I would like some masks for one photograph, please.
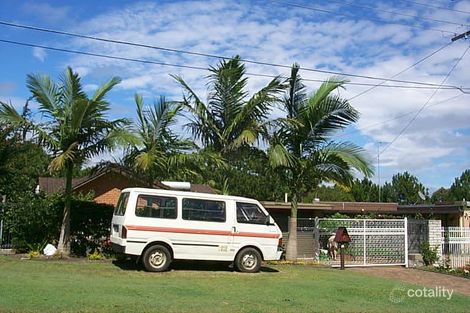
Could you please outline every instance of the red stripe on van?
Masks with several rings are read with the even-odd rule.
[[[238,232],[240,233],[236,233],[232,234],[235,236],[248,237],[253,237],[270,238],[279,238],[279,236],[278,234],[262,233],[244,232]]]
[[[162,232],[181,233],[193,234],[212,235],[238,236],[247,237],[272,238],[279,238],[279,234],[261,233],[245,232],[233,233],[230,231],[225,231],[202,229],[193,229],[181,228],[159,227],[145,226],[127,225],[126,227],[128,230],[143,231]]]

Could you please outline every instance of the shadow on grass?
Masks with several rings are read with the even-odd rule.
[[[231,262],[222,262],[187,260],[176,260],[178,261],[173,261],[170,267],[170,270],[179,271],[198,271],[221,272],[236,272]],[[144,271],[143,266],[135,260],[131,259],[125,260],[115,260],[111,263],[123,270],[134,271]],[[280,272],[276,269],[271,267],[266,266],[262,266],[259,272],[274,273]]]

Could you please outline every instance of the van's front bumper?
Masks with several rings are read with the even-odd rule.
[[[124,255],[125,251],[125,246],[124,246],[114,243],[113,242],[111,246],[113,251],[117,253],[123,253]]]

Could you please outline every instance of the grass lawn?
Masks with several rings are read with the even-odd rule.
[[[406,298],[400,303],[396,304],[390,301],[390,293],[395,287],[414,288],[419,287],[389,280],[366,276],[360,273],[335,269],[296,265],[280,265],[264,267],[262,272],[257,274],[242,274],[229,270],[223,265],[215,265],[182,263],[173,266],[177,269],[164,273],[148,273],[137,269],[129,263],[117,264],[84,260],[64,261],[42,260],[21,260],[11,257],[0,257],[0,312],[196,312],[324,312],[328,311],[361,312],[469,312],[470,298],[454,293],[450,301],[443,298]]]

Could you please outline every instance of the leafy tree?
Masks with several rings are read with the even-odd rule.
[[[268,166],[265,165],[269,163],[268,157],[265,152],[253,147],[246,147],[241,148],[228,157],[227,166],[214,168],[207,167],[201,168],[205,175],[205,181],[200,182],[213,182],[213,187],[219,190],[229,194],[254,198],[259,200],[272,201],[276,200],[280,201],[284,199],[284,193],[287,192],[287,186],[278,173]]]
[[[427,198],[429,198],[429,192],[424,186],[418,179],[417,177],[405,171],[404,173],[398,173],[393,176],[391,184],[386,183],[382,189],[383,191],[382,195],[383,195],[382,199],[387,202],[396,202],[400,204],[411,204],[424,203],[425,201],[420,198],[419,193],[422,193]]]
[[[116,144],[125,142],[131,138],[125,128],[128,122],[124,119],[109,120],[106,115],[110,107],[105,98],[106,94],[121,80],[117,78],[113,78],[98,88],[90,99],[83,90],[79,75],[73,72],[71,68],[67,68],[64,75],[60,78],[60,82],[54,82],[48,76],[38,75],[27,75],[27,86],[39,105],[39,110],[44,117],[45,121],[39,122],[26,118],[16,111],[13,106],[5,103],[0,103],[0,121],[9,123],[18,128],[26,126],[31,129],[45,148],[52,153],[53,158],[49,165],[49,170],[54,172],[65,168],[65,200],[59,241],[58,250],[66,255],[70,253],[70,222],[73,172],[75,167],[79,166],[86,160],[98,155],[103,152],[114,148]]]
[[[365,157],[361,148],[349,142],[336,142],[331,138],[336,131],[342,129],[358,120],[360,114],[345,100],[332,92],[344,86],[344,81],[333,79],[324,82],[311,96],[307,97],[304,86],[298,73],[299,67],[294,64],[289,81],[290,87],[282,105],[287,117],[275,120],[272,124],[276,126],[270,137],[270,145],[268,152],[271,166],[280,170],[290,189],[291,205],[290,229],[297,230],[297,210],[298,202],[307,190],[317,186],[323,181],[330,181],[349,186],[353,180],[352,170],[355,169],[367,175],[372,173],[371,166]],[[289,235],[286,257],[291,260],[297,258],[297,233],[293,230]]]
[[[307,202],[308,203],[312,202],[316,198],[320,199],[320,201],[340,201],[351,202],[355,201],[354,197],[348,190],[339,185],[335,185],[331,187],[325,186],[320,186],[311,191],[307,196],[303,198],[303,202]]]
[[[454,182],[451,186],[449,192],[450,199],[454,201],[462,201],[463,199],[470,200],[470,170],[467,169],[462,173],[460,177],[456,178],[455,178]]]
[[[378,185],[374,183],[366,177],[361,180],[355,179],[351,187],[351,193],[355,201],[360,202],[378,202],[378,189],[379,191]]]
[[[195,138],[201,141],[204,147],[208,148],[225,156],[242,146],[254,144],[263,132],[263,124],[267,119],[269,111],[278,101],[278,96],[285,87],[281,78],[277,77],[270,81],[266,86],[249,97],[247,89],[247,80],[244,65],[238,56],[228,60],[223,60],[215,67],[209,67],[210,74],[208,78],[208,100],[205,104],[201,99],[180,76],[173,76],[178,83],[182,86],[185,92],[183,103],[192,115],[192,119],[187,125]]]
[[[431,197],[431,202],[434,203],[440,203],[444,202],[451,201],[450,189],[448,189],[441,187],[434,192]]]
[[[7,201],[15,201],[22,193],[34,191],[37,182],[37,178],[47,172],[47,166],[51,160],[41,147],[31,141],[22,142],[15,137],[8,139],[0,138],[0,195],[7,195]]]

